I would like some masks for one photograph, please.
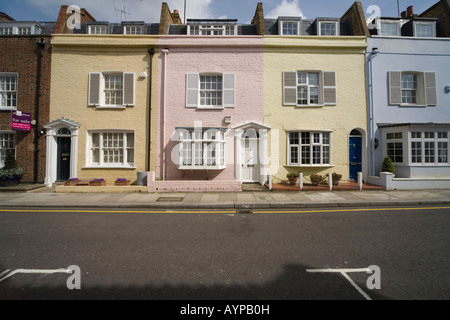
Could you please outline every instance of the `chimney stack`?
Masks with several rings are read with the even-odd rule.
[[[401,13],[401,18],[405,19],[407,17],[407,13],[408,12],[404,11],[402,12]]]
[[[407,10],[407,17],[412,17],[414,14],[414,9],[412,5],[408,7]]]

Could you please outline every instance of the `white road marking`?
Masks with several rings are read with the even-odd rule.
[[[7,270],[0,275],[1,276],[0,281],[1,282],[10,277],[16,274],[49,274],[62,273],[71,274],[73,270],[62,268],[58,269],[16,269],[9,273],[7,272],[10,270]],[[6,274],[6,275],[3,274],[7,273]]]
[[[307,269],[306,271],[310,273],[339,273],[345,277],[352,285],[364,298],[368,300],[372,300],[351,278],[346,274],[349,273],[359,273],[363,272],[366,273],[370,273],[372,269],[366,268],[346,268],[344,269]]]

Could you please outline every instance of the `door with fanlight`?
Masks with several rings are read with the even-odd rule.
[[[258,134],[255,130],[251,129],[244,132],[242,136],[241,143],[241,153],[242,175],[242,182],[247,183],[255,183],[259,182],[260,169],[260,165],[258,159],[258,151],[259,139]]]

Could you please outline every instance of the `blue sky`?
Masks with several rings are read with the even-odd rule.
[[[240,23],[249,23],[254,15],[257,3],[262,1],[265,17],[290,16],[302,16],[307,18],[326,17],[341,17],[352,4],[356,0],[243,0],[186,0],[187,5],[186,18],[219,18],[238,19]],[[121,20],[133,20],[151,22],[159,22],[162,0],[124,0],[125,7],[127,14],[122,16],[119,11],[122,5],[122,0],[6,0],[2,0],[0,4],[0,11],[4,12],[17,20],[46,21],[56,21],[61,4],[76,5],[86,9],[99,21],[117,22]],[[373,5],[380,7],[381,16],[398,16],[397,0],[360,0],[367,18],[375,13],[368,8]],[[404,11],[409,5],[414,5],[414,12],[419,14],[440,0],[399,0],[400,6],[400,11]],[[166,0],[172,12],[175,9],[179,10],[182,18],[184,17],[184,0]]]

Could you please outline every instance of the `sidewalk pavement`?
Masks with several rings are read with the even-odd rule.
[[[22,185],[13,189],[0,188],[0,208],[11,208],[15,207],[28,208],[130,208],[153,209],[275,209],[297,208],[346,207],[372,206],[450,205],[450,189],[436,190],[408,190],[396,191],[374,190],[352,191],[290,191],[280,192],[267,190],[234,192],[187,193],[150,193],[138,192],[116,193],[57,193],[54,188],[47,188],[41,185]]]

